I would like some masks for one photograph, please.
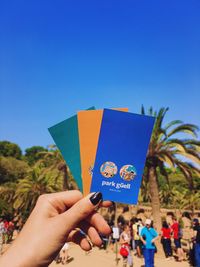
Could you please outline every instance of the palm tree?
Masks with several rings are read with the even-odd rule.
[[[140,204],[145,203],[149,203],[151,201],[151,197],[149,191],[149,186],[147,178],[147,174],[148,173],[144,172],[142,179],[141,187],[140,189],[138,201]],[[145,172],[147,170],[145,167]]]
[[[200,192],[195,192],[191,193],[191,191],[187,189],[186,190],[185,189],[183,193],[182,191],[183,197],[181,205],[181,208],[184,209],[188,209],[192,211],[192,215],[194,215],[195,211],[195,209],[199,209],[200,207],[200,200],[199,202],[200,196]]]
[[[175,210],[176,218],[178,213],[179,215],[182,211],[182,204],[184,197],[183,191],[186,189],[178,186],[173,186],[175,187],[172,187],[171,191],[172,199],[171,206]]]
[[[173,199],[174,195],[173,196],[173,191],[169,183],[165,183],[159,190],[159,198],[163,206],[164,205],[168,207],[171,203],[172,204]]]
[[[18,213],[28,213],[32,210],[35,205],[37,200],[40,195],[46,193],[50,193],[58,191],[60,191],[62,187],[62,180],[59,181],[56,176],[54,172],[47,173],[45,169],[40,166],[36,166],[29,172],[25,178],[19,180],[18,184],[17,185],[15,194],[13,198],[14,203],[13,204],[14,209],[18,211]]]
[[[155,123],[147,155],[146,164],[146,179],[148,180],[151,199],[152,211],[153,216],[156,228],[159,230],[161,229],[161,225],[160,204],[158,182],[158,172],[165,176],[168,183],[168,174],[165,168],[166,164],[172,169],[179,168],[187,180],[189,184],[189,188],[193,190],[193,173],[199,176],[200,170],[192,163],[200,164],[200,141],[197,140],[197,132],[199,129],[196,125],[190,124],[186,124],[179,120],[175,120],[163,126],[163,121],[168,110],[168,108],[161,108],[158,112],[154,112],[151,107],[147,113],[147,114],[155,117]],[[178,134],[182,134],[187,133],[190,137],[185,139],[181,137],[175,136]],[[141,114],[145,114],[144,106],[142,106]]]
[[[0,187],[0,196],[1,194],[0,201],[0,216],[5,215],[10,217],[11,219],[13,216],[13,199],[16,189],[17,183],[15,182],[6,182],[8,183],[3,183]]]
[[[43,158],[38,162],[39,164],[43,163],[46,168],[47,172],[55,170],[55,169],[59,171],[62,175],[63,179],[63,186],[62,190],[68,190],[72,188],[70,187],[77,187],[73,184],[72,186],[72,181],[68,181],[73,179],[71,175],[68,167],[63,158],[61,154],[55,145],[51,145],[49,146],[50,150],[42,152],[39,153],[43,155]]]
[[[15,194],[16,190],[17,184],[16,182],[9,182],[2,184],[0,187],[0,194],[2,199],[8,203],[11,203]]]

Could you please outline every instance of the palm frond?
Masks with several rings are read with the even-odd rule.
[[[142,104],[141,110],[141,114],[144,115],[145,115],[145,110],[143,105]]]
[[[166,114],[169,109],[168,107],[166,108],[161,108],[158,113],[156,121],[156,124],[158,128],[162,128],[161,125],[162,127],[163,120]]]
[[[168,133],[168,138],[175,134],[180,133],[185,133],[190,135],[194,137],[195,138],[197,138],[198,134],[197,136],[197,132],[199,129],[199,127],[193,124],[182,124],[178,126],[173,129],[169,132]]]
[[[183,141],[177,138],[172,138],[174,139],[166,139],[165,142],[164,146],[170,148],[171,150],[171,148],[173,149],[180,150],[180,152],[184,152],[186,151],[186,147]]]
[[[158,154],[158,158],[163,162],[167,164],[170,168],[174,169],[175,165],[173,157],[166,151],[161,151],[163,152]]]
[[[164,130],[166,131],[173,126],[177,124],[181,124],[184,123],[180,120],[174,120],[165,125]]]
[[[178,150],[173,152],[175,153],[173,154],[179,155],[187,159],[188,160],[190,160],[194,162],[199,165],[200,163],[200,159],[198,154],[194,151],[188,151],[188,150],[185,152],[181,152]]]

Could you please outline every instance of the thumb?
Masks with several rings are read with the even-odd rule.
[[[103,198],[102,194],[101,192],[97,192],[89,195],[75,203],[72,207],[65,212],[60,215],[61,216],[64,221],[65,219],[66,234],[68,234],[72,229],[76,228],[80,221],[84,220],[86,218],[94,212],[98,205],[102,202]]]

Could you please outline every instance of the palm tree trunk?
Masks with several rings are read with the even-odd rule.
[[[156,170],[154,166],[151,166],[148,173],[149,177],[149,183],[151,199],[152,213],[154,222],[154,226],[158,233],[160,233],[162,227],[161,220],[160,205],[159,192],[158,187]],[[158,242],[156,242],[156,244],[158,253],[160,256],[164,256],[164,254],[160,240],[160,237]]]
[[[149,170],[149,183],[151,199],[152,211],[152,213],[154,221],[154,225],[157,231],[160,232],[161,228],[161,221],[160,206],[159,193],[158,189],[157,178],[156,171],[154,166],[151,166]]]

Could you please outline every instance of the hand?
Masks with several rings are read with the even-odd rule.
[[[85,235],[75,228],[80,227],[89,237],[91,241],[94,245],[100,246],[102,241],[98,233],[99,232],[107,236],[112,231],[102,216],[95,211],[102,200],[102,193],[94,193],[84,198],[79,191],[69,191],[65,192],[47,194],[40,196],[31,214],[18,237],[7,251],[3,255],[0,260],[0,266],[13,267],[36,267],[47,266],[51,263],[66,241],[72,241],[81,246],[81,248],[87,251],[92,248]],[[103,202],[102,206],[110,206],[111,202]]]

